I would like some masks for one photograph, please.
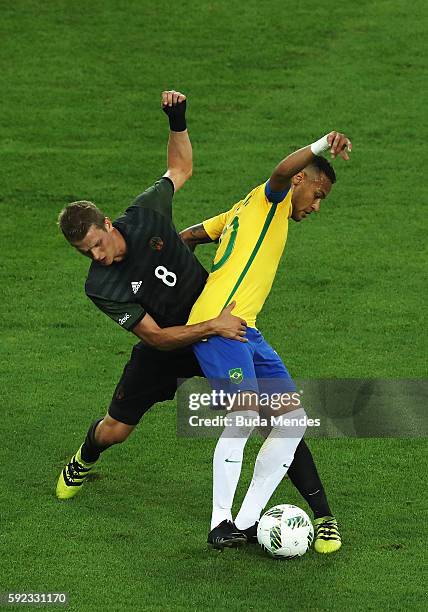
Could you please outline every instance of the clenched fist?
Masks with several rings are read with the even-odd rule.
[[[170,127],[171,131],[179,132],[187,129],[185,117],[186,109],[186,96],[182,93],[174,90],[162,91],[161,102],[162,110],[165,112],[169,119]]]

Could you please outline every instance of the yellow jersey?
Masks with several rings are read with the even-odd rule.
[[[203,226],[211,240],[219,240],[219,244],[205,288],[195,303],[189,317],[188,324],[195,324],[215,317],[234,299],[236,303],[233,314],[244,319],[250,327],[255,327],[256,319],[270,291],[287,238],[288,228],[288,220],[291,214],[291,200],[292,188],[278,204],[270,202],[265,195],[265,182],[251,191],[245,198],[234,205],[230,210],[203,222]]]

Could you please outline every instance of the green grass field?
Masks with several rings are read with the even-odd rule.
[[[4,0],[0,28],[3,107],[1,133],[2,308],[1,375],[2,397],[0,591],[67,591],[70,610],[426,610],[426,588],[422,573],[427,546],[422,536],[426,518],[426,439],[316,439],[310,443],[343,532],[344,547],[326,559],[312,552],[293,562],[273,562],[257,548],[215,554],[204,547],[210,512],[211,460],[215,440],[180,439],[176,437],[174,401],[154,407],[127,443],[106,453],[82,494],[69,503],[59,503],[53,493],[59,470],[80,444],[90,422],[104,412],[134,340],[87,301],[83,287],[88,261],[72,252],[56,229],[57,212],[69,201],[90,198],[114,218],[165,170],[167,123],[158,107],[161,89],[179,88],[189,95],[189,125],[194,148],[194,177],[175,198],[175,221],[180,229],[229,207],[268,176],[280,158],[336,128],[347,132],[355,142],[351,163],[334,162],[339,179],[320,215],[290,227],[287,249],[273,291],[257,324],[296,377],[423,378],[426,374],[426,342],[423,334],[425,289],[422,271],[426,235],[421,213],[424,191],[422,96],[417,95],[425,67],[424,1],[416,0],[411,7],[403,0],[307,3],[222,0],[204,3],[134,0],[79,3]],[[236,506],[249,483],[258,443],[250,440]],[[307,507],[287,482],[277,490],[272,503],[288,502]],[[214,250],[208,246],[198,253],[207,266]]]

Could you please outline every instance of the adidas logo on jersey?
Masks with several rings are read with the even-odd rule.
[[[134,294],[136,294],[140,288],[142,284],[142,281],[137,281],[139,282],[131,282],[131,286]]]
[[[132,316],[126,312],[125,314],[122,318],[118,319],[119,324],[122,325]]]

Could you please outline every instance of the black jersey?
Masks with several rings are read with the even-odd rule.
[[[194,255],[181,240],[172,222],[172,202],[174,188],[171,180],[163,177],[138,197],[122,216],[112,224],[124,237],[127,247],[126,255],[123,261],[104,266],[96,262],[92,262],[85,285],[86,294],[98,307],[120,325],[131,331],[147,312],[161,327],[185,324],[194,303],[204,287],[208,274]]]

